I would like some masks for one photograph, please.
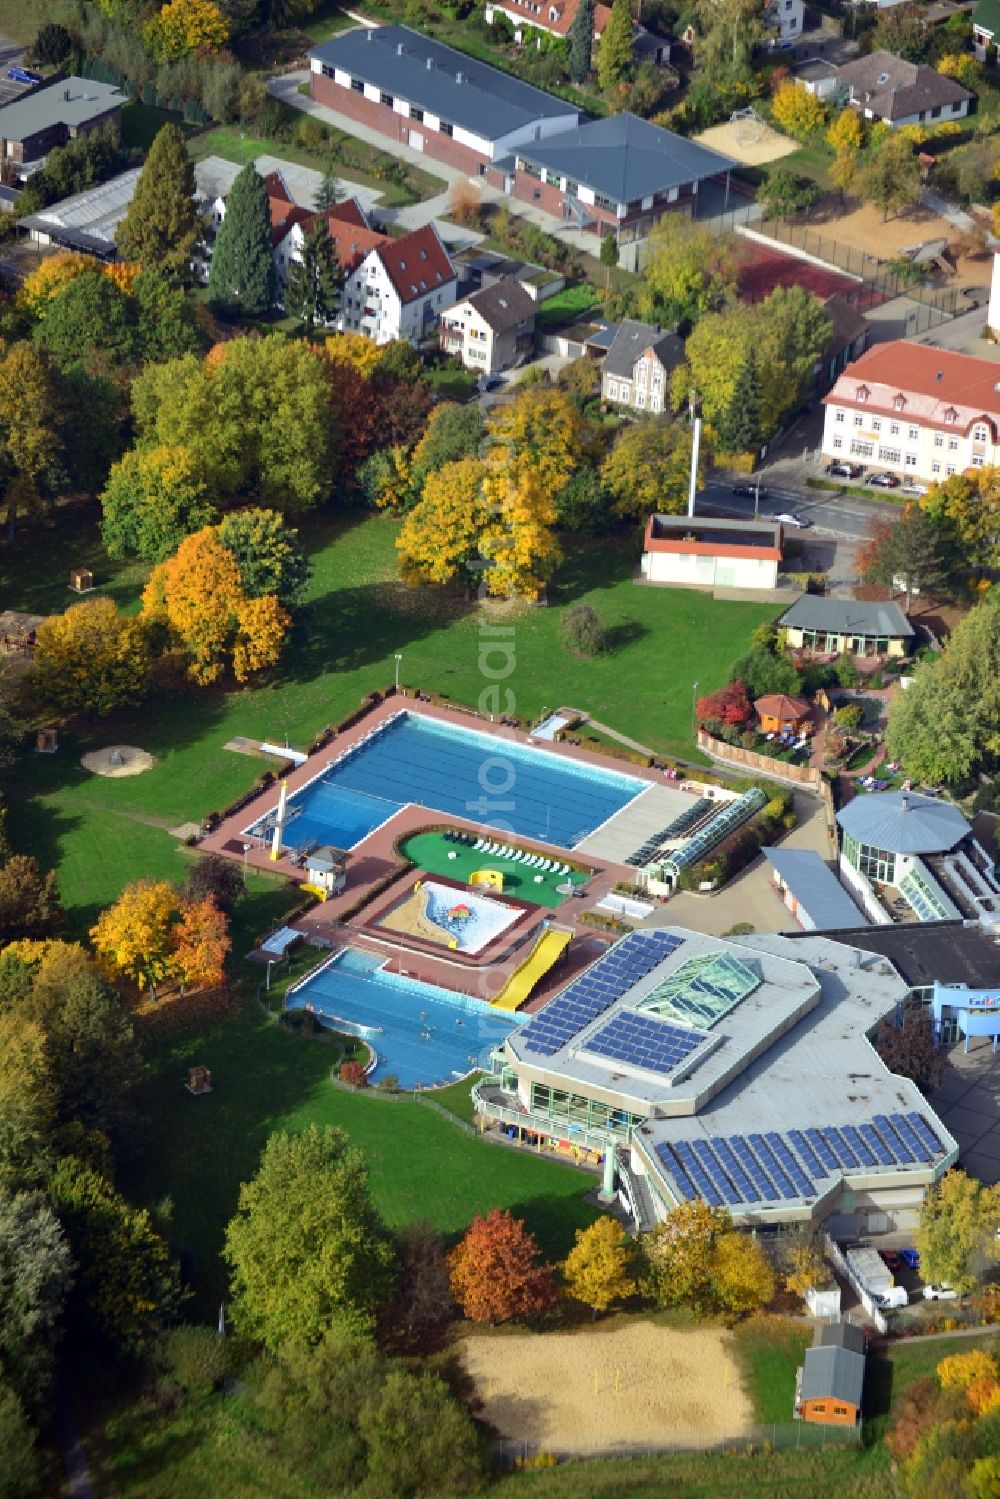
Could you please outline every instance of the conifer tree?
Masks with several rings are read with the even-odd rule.
[[[740,453],[756,449],[761,441],[760,386],[756,352],[751,345],[736,381],[728,407],[718,422],[717,431],[719,441],[724,450],[730,453]]]
[[[237,311],[253,316],[269,311],[274,301],[275,280],[272,256],[270,215],[265,183],[251,162],[238,175],[234,181],[226,203],[226,214],[218,234],[209,272],[209,301],[213,307]]]
[[[578,84],[583,83],[590,73],[594,27],[594,0],[581,0],[569,32],[569,70],[572,81]]]
[[[341,192],[341,185],[333,169],[333,162],[331,158],[326,165],[319,185],[314,196],[314,205],[317,211],[324,212],[336,205],[340,198]]]
[[[155,269],[174,280],[185,280],[189,277],[191,260],[199,235],[199,223],[194,200],[195,185],[193,165],[187,152],[183,134],[177,124],[169,123],[157,133],[137,182],[134,196],[116,234],[118,249],[125,260],[137,262],[145,269]]]
[[[301,258],[291,262],[284,292],[285,311],[305,322],[307,331],[311,335],[317,323],[326,324],[332,322],[339,298],[340,274],[336,247],[330,235],[328,224],[323,216],[319,214],[304,236]]]
[[[614,0],[609,20],[601,38],[598,54],[598,78],[602,91],[609,91],[628,74],[633,58],[633,25],[630,0]]]

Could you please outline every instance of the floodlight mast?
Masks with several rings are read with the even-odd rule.
[[[693,426],[692,439],[691,468],[690,473],[687,516],[693,519],[695,512],[698,465],[700,452],[701,422],[696,393],[692,391],[689,397],[689,411]]]

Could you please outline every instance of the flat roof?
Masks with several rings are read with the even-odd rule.
[[[616,203],[626,203],[727,172],[738,164],[732,159],[626,112],[591,121],[575,128],[516,148],[518,157],[594,189],[598,193]]]
[[[862,915],[829,866],[816,851],[776,848],[762,848],[762,853],[801,907],[807,914],[817,930],[825,931],[853,925]]]
[[[898,604],[893,601],[875,602],[851,599],[841,599],[805,593],[780,618],[779,625],[851,635],[896,638],[911,638],[915,633]]]
[[[116,86],[81,78],[74,75],[25,95],[0,109],[0,137],[11,140],[22,140],[60,123],[77,128],[127,101],[127,96]]]
[[[310,50],[308,55],[417,106],[480,137],[495,140],[540,119],[579,118],[580,111],[568,103],[423,35],[403,25],[353,28]]]
[[[888,961],[910,988],[929,988],[935,981],[945,984],[964,984],[971,988],[984,988],[996,983],[1000,961],[1000,948],[995,935],[978,922],[945,921],[844,928],[826,933],[829,938],[882,957]]]
[[[703,518],[657,514],[651,517],[651,540],[680,541],[687,539],[701,543],[716,541],[729,546],[738,545],[772,550],[780,545],[781,523],[776,521]]]
[[[837,813],[836,820],[844,833],[862,843],[898,854],[925,855],[949,851],[971,832],[970,825],[959,809],[947,801],[922,795],[914,791],[884,791],[857,795]]]

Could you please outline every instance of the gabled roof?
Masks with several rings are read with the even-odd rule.
[[[963,431],[974,421],[985,416],[1000,425],[1000,369],[995,363],[973,356],[900,340],[875,345],[845,369],[823,401],[828,404],[863,404],[876,411],[893,412],[898,395],[905,399],[900,409],[902,417]],[[949,423],[946,418],[951,411],[955,414]],[[862,402],[859,392],[866,392]]]
[[[865,1357],[843,1347],[824,1346],[808,1348],[805,1354],[800,1395],[803,1403],[813,1400],[833,1399],[860,1410],[865,1373]]]
[[[845,1322],[825,1324],[820,1328],[819,1346],[843,1347],[857,1354],[865,1355],[866,1350],[866,1339],[863,1329],[851,1323]]]
[[[301,224],[306,231],[316,217],[311,210],[299,206],[290,201],[269,196],[269,205],[272,247],[277,247],[295,224]]]
[[[340,267],[344,276],[349,276],[356,270],[370,253],[386,243],[391,243],[387,236],[366,227],[360,228],[351,223],[344,223],[328,217],[328,224],[330,235],[336,249]]]
[[[618,327],[602,366],[602,372],[616,377],[631,379],[636,361],[650,349],[668,372],[682,362],[684,357],[684,342],[674,333],[661,331],[658,326],[645,324],[631,319],[624,319]]]
[[[308,56],[347,73],[490,141],[543,119],[579,118],[579,110],[563,101],[404,26],[360,27],[344,32],[310,51]]]
[[[466,305],[473,309],[484,320],[494,333],[502,333],[528,322],[533,326],[536,308],[534,301],[516,279],[506,277],[475,293],[466,299]]]
[[[971,100],[974,96],[956,81],[925,65],[912,63],[887,51],[878,51],[845,64],[838,69],[838,81],[850,89],[852,101],[888,121],[895,121],[943,105]]]
[[[288,187],[283,175],[279,170],[275,169],[264,176],[264,183],[269,200],[274,200],[291,205],[295,201]]]
[[[374,251],[383,265],[396,291],[404,305],[428,294],[455,280],[456,272],[432,223],[395,240],[380,235],[380,243]]]
[[[369,229],[370,225],[367,217],[357,198],[352,196],[332,205],[326,212],[327,223],[331,226],[335,222],[341,224],[352,225],[359,228]]]
[[[497,0],[496,7],[534,27],[562,37],[568,36],[578,11],[580,0]],[[600,38],[611,16],[610,7],[597,2],[593,8],[594,36]]]
[[[897,854],[927,855],[946,852],[954,848],[970,831],[970,825],[958,808],[947,802],[910,791],[871,793],[856,797],[838,812],[836,819],[843,832],[859,842]]]
[[[518,157],[591,188],[614,203],[626,203],[715,176],[736,166],[732,159],[626,112],[586,123],[575,128],[516,148]]]
[[[849,599],[839,599],[809,594],[804,594],[780,617],[779,626],[815,630],[847,635],[898,638],[911,638],[915,633],[896,602],[871,602]]]

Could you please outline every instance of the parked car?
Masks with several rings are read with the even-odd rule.
[[[959,1299],[959,1292],[946,1283],[926,1284],[923,1289],[923,1298],[929,1300],[950,1300]]]
[[[904,1267],[904,1262],[899,1252],[894,1249],[880,1249],[878,1252],[880,1257],[886,1266],[894,1275],[899,1273]]]
[[[884,1292],[876,1295],[875,1299],[879,1307],[887,1309],[894,1309],[907,1306],[909,1302],[909,1294],[903,1286],[894,1285]]]
[[[900,486],[901,481],[897,475],[886,472],[869,476],[867,481],[871,486],[889,489],[893,489]]]
[[[501,377],[493,375],[481,375],[477,381],[477,390],[482,393],[490,392],[499,388],[504,384]]]
[[[764,486],[759,487],[753,483],[740,483],[732,487],[732,492],[734,496],[765,499],[768,494],[768,490]]]
[[[928,486],[917,483],[909,483],[902,487],[902,493],[918,496],[922,496],[928,493]]]
[[[830,475],[852,479],[862,478],[864,471],[864,466],[848,462],[836,460],[827,465],[826,472]]]
[[[776,514],[773,518],[780,522],[797,529],[809,529],[813,523],[808,519],[790,512],[782,512]]]
[[[899,1251],[900,1257],[905,1265],[912,1270],[918,1270],[920,1262],[919,1253],[915,1250],[911,1248],[904,1248]]]

